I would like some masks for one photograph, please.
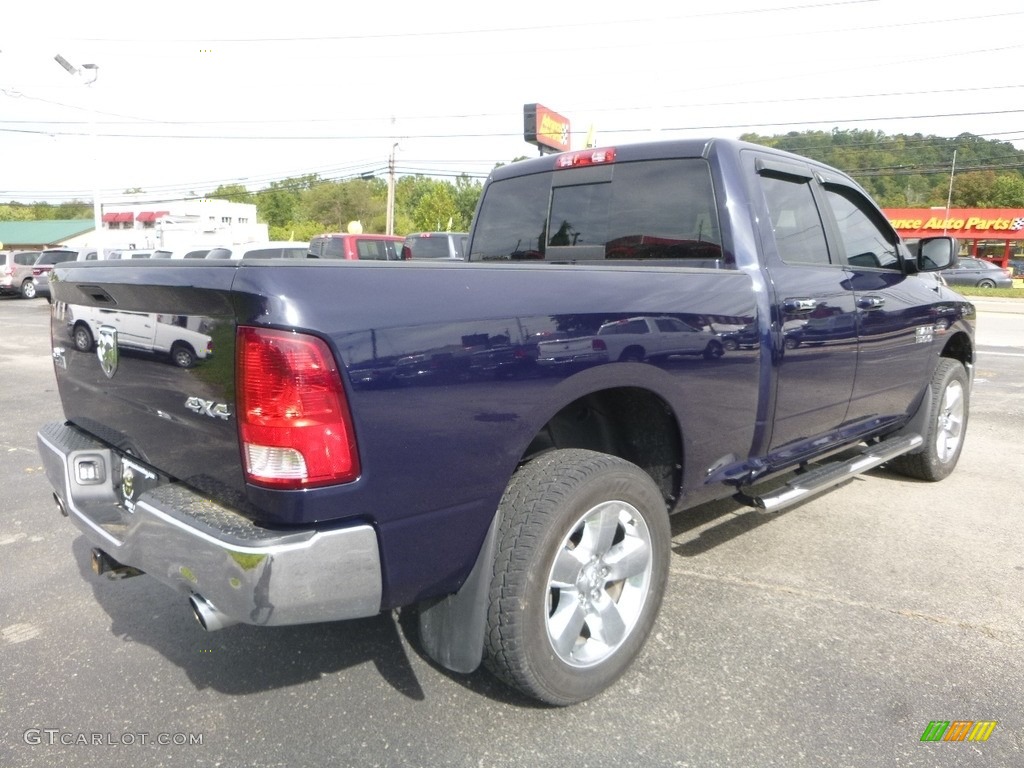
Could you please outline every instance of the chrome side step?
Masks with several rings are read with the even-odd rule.
[[[776,512],[821,493],[922,445],[924,439],[918,434],[907,434],[896,438],[888,439],[874,445],[864,446],[860,455],[847,460],[830,462],[797,476],[784,485],[761,496],[752,496],[741,491],[733,496],[735,500],[764,512]]]

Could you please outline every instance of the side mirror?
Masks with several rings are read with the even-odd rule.
[[[918,272],[938,271],[956,266],[960,249],[959,242],[956,238],[943,236],[907,242],[907,246],[913,257]]]

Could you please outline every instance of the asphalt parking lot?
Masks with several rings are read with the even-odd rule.
[[[0,768],[67,766],[574,766],[1011,766],[1024,764],[1024,549],[1021,536],[1024,419],[1024,302],[979,300],[978,367],[964,454],[955,475],[939,484],[919,483],[877,469],[820,498],[773,516],[748,513],[731,502],[707,505],[674,520],[670,587],[660,619],[641,659],[616,687],[587,703],[566,709],[543,708],[508,691],[482,671],[465,677],[440,670],[419,651],[414,625],[399,613],[354,622],[265,629],[239,625],[210,635],[199,629],[182,598],[146,576],[114,582],[90,574],[87,544],[56,510],[34,446],[37,426],[62,417],[49,360],[46,301],[0,300]],[[920,739],[932,721],[995,721],[985,742],[925,742]]]

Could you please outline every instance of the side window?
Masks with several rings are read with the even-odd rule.
[[[655,322],[659,330],[664,333],[695,333],[696,329],[677,319],[673,318],[657,318]]]
[[[826,188],[828,202],[836,221],[848,262],[851,266],[900,270],[902,266],[897,255],[897,247],[893,235],[878,218],[878,214],[855,191],[843,187],[831,186]]]
[[[368,240],[361,239],[356,241],[357,255],[360,260],[385,260],[386,258],[382,241]]]
[[[631,320],[626,323],[622,332],[628,334],[647,334],[649,331],[646,321],[639,319],[637,320]]]
[[[788,264],[827,265],[831,263],[821,219],[808,178],[766,175],[762,174],[760,179],[768,210],[778,252],[782,260]]]

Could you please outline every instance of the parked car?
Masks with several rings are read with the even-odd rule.
[[[326,233],[314,237],[309,244],[308,255],[313,258],[355,260],[400,260],[403,238],[395,235],[371,234]]]
[[[15,294],[20,294],[22,298],[30,299],[36,297],[36,291],[33,279],[32,268],[41,251],[11,251],[9,252],[0,252],[0,295]]]
[[[961,257],[955,266],[942,271],[944,277],[949,285],[972,286],[980,288],[1007,288],[1012,287],[1012,278],[1009,270],[980,258],[967,258]]]
[[[1015,258],[1010,260],[1010,269],[1014,278],[1024,278],[1024,258]]]
[[[97,248],[71,248],[57,247],[43,250],[33,265],[32,272],[35,294],[46,298],[50,300],[49,274],[55,264],[71,261],[90,261],[108,257],[113,251],[104,250],[102,258]]]
[[[205,259],[221,259],[219,260],[292,258],[307,259],[309,246],[308,242],[290,241],[261,241],[235,245],[214,247],[206,254]]]
[[[205,246],[185,246],[187,247],[167,248],[158,248],[153,251],[151,258],[156,259],[180,259],[205,258],[212,248]]]
[[[405,260],[418,259],[434,259],[465,260],[468,240],[468,233],[456,232],[420,232],[407,235],[403,241],[401,258]]]

